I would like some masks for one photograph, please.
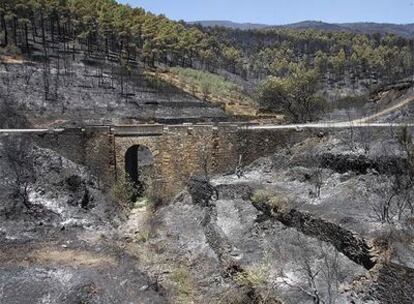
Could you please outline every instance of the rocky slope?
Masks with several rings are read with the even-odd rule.
[[[3,138],[1,166],[4,177],[1,184],[1,211],[0,298],[3,303],[270,303],[412,303],[414,273],[412,215],[411,200],[414,194],[409,179],[407,151],[401,140],[402,129],[351,129],[312,134],[304,141],[276,152],[273,156],[258,160],[244,169],[211,178],[193,176],[184,191],[169,203],[155,209],[143,199],[127,210],[115,202],[112,196],[87,169],[63,158],[51,150],[40,148],[33,144],[31,151],[36,179],[32,179],[28,189],[31,208],[27,210],[13,190],[15,172],[4,144],[8,140]],[[414,136],[412,130],[406,130],[405,135]]]
[[[399,217],[393,209],[392,225],[377,219],[375,205],[386,195],[382,191],[392,183],[392,174],[387,170],[396,167],[391,166],[381,172],[376,171],[387,157],[396,158],[397,163],[403,155],[393,137],[374,132],[370,136],[369,147],[364,146],[364,140],[355,140],[353,147],[347,146],[349,130],[344,133],[326,135],[322,138],[314,137],[286,151],[281,151],[272,157],[259,160],[249,167],[241,178],[233,174],[215,178],[211,181],[215,188],[211,193],[212,199],[208,201],[199,193],[208,193],[206,186],[200,186],[200,179],[192,182],[199,186],[192,186],[175,200],[173,204],[158,211],[154,216],[156,224],[152,231],[152,236],[146,242],[148,250],[155,248],[162,253],[156,255],[150,265],[157,264],[163,272],[170,273],[173,263],[185,268],[191,284],[191,291],[182,294],[188,302],[203,303],[206,296],[215,303],[315,303],[315,301],[337,303],[411,303],[414,296],[412,292],[412,278],[414,273],[412,261],[412,240],[409,227],[404,225],[402,220],[410,217],[410,212],[404,209]],[[384,150],[379,138],[386,138],[388,151]],[[320,160],[320,165],[316,166],[315,154]],[[169,275],[165,275],[163,280],[169,282]]]
[[[26,141],[28,155],[33,161],[34,178],[30,179],[27,190],[29,208],[22,204],[21,192],[16,187],[16,178],[22,171],[27,178],[30,170],[18,168],[6,151],[10,151],[4,146],[11,143],[2,136],[0,148],[0,166],[2,174],[0,185],[0,302],[13,304],[30,303],[100,303],[167,303],[166,298],[154,280],[147,275],[135,258],[126,253],[118,243],[117,227],[122,223],[123,213],[107,192],[103,190],[97,178],[89,173],[88,169],[72,162],[50,150],[41,148]],[[13,141],[22,140],[14,136]]]
[[[341,102],[332,105],[332,109],[325,114],[324,120],[333,121],[345,121],[361,119],[366,122],[397,123],[412,123],[414,115],[413,108],[414,103],[413,101],[414,97],[413,82],[411,79],[405,79],[388,86],[382,88],[369,94],[354,98],[344,98]]]

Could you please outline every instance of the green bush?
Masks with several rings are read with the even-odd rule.
[[[298,66],[295,71],[288,77],[282,78],[270,76],[261,82],[256,91],[257,101],[264,110],[281,112],[293,122],[306,122],[316,120],[327,108],[327,104],[326,100],[317,94],[320,85],[319,82],[320,76],[317,71],[308,71],[302,67]]]

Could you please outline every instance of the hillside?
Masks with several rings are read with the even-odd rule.
[[[229,29],[222,27],[212,28],[172,21],[162,15],[157,16],[140,8],[133,8],[108,0],[100,0],[91,3],[77,0],[51,2],[14,0],[4,3],[0,16],[0,51],[3,75],[1,91],[3,104],[26,108],[26,112],[35,111],[37,119],[30,119],[34,125],[54,124],[98,124],[144,122],[177,122],[251,119],[264,112],[276,112],[270,115],[286,114],[281,103],[287,98],[275,99],[263,97],[288,96],[287,92],[260,92],[264,88],[273,89],[278,86],[282,89],[298,87],[308,88],[309,97],[333,104],[348,96],[363,96],[378,88],[414,74],[413,44],[411,40],[393,35],[373,36],[342,31],[337,25],[329,26],[323,23],[307,22],[293,25],[289,28],[267,28],[252,30]],[[314,120],[320,118],[316,115],[293,115],[292,120]]]
[[[395,25],[360,24],[337,25],[310,21],[279,28],[222,21],[188,24],[110,0],[1,0],[0,5],[0,304],[414,304],[414,40],[384,32],[406,30]],[[365,34],[378,30],[385,35]]]
[[[230,21],[206,21],[198,21],[190,22],[190,24],[199,24],[206,27],[214,27],[214,26],[230,28],[232,29],[249,30],[269,28],[278,28],[301,29],[310,29],[328,31],[345,31],[364,34],[370,34],[370,35],[378,33],[382,35],[388,34],[392,34],[411,39],[414,38],[414,24],[398,24],[382,23],[366,22],[344,23],[330,23],[318,21],[303,21],[301,22],[283,25],[256,24],[252,23],[238,23]]]
[[[189,24],[196,25],[200,25],[204,27],[224,27],[233,29],[248,30],[260,29],[265,28],[270,26],[265,24],[249,23],[240,23],[224,20],[202,20],[198,21],[188,22]]]
[[[53,57],[68,61],[80,54],[87,59],[97,57],[114,62],[126,70],[135,70],[134,63],[138,63],[144,68],[157,68],[166,69],[170,67],[190,68],[223,75],[232,81],[238,77],[254,85],[270,76],[285,78],[299,69],[318,72],[322,88],[327,89],[331,97],[334,90],[353,89],[356,94],[366,93],[377,86],[386,84],[413,74],[413,41],[392,35],[376,36],[340,31],[323,31],[325,25],[321,23],[294,24],[295,29],[277,28],[269,28],[246,31],[222,28],[211,28],[175,22],[161,15],[157,16],[140,8],[133,8],[108,0],[88,2],[77,0],[51,2],[14,0],[4,2],[0,16],[0,37],[1,53],[8,55],[22,54],[28,61],[39,61]],[[304,26],[317,26],[319,30],[300,29]]]
[[[276,137],[279,148],[271,155],[224,175],[212,176],[196,175],[186,182],[187,186],[181,193],[163,203],[155,203],[150,196],[135,200],[127,196],[127,188],[121,188],[117,195],[107,189],[93,167],[80,164],[60,154],[59,139],[53,134],[29,137],[0,135],[0,168],[3,178],[0,184],[0,271],[0,286],[14,286],[4,289],[0,295],[1,302],[7,304],[57,303],[70,304],[86,303],[101,304],[184,303],[207,304],[241,303],[262,304],[357,303],[372,304],[413,304],[414,267],[413,250],[414,231],[412,213],[414,163],[411,158],[413,129],[386,127],[280,131]],[[16,195],[15,171],[24,168],[28,185],[28,201]],[[26,159],[24,163],[16,163],[16,159]],[[264,133],[257,131],[258,141]],[[69,136],[67,145],[73,144]]]
[[[165,123],[178,123],[198,121],[224,121],[228,119],[228,115],[217,105],[212,105],[158,79],[155,75],[151,76],[143,72],[140,66],[131,64],[131,70],[127,71],[119,67],[118,63],[99,58],[84,60],[81,55],[74,60],[50,59],[45,63],[32,61],[28,62],[8,63],[3,62],[0,66],[0,73],[2,77],[0,83],[0,90],[1,128],[18,128],[23,123],[15,118],[19,115],[27,117],[22,125],[37,127],[46,127],[96,125],[131,124],[154,122]]]
[[[382,34],[380,35],[392,34],[406,38],[413,39],[414,37],[414,24],[398,24],[376,23],[369,22],[347,23],[335,24],[320,22],[310,21],[303,22],[282,26],[280,26],[284,28],[307,29],[312,29],[330,31],[345,31],[357,33],[368,34],[372,35],[375,34]]]
[[[341,24],[342,27],[361,32],[362,33],[373,34],[377,33],[386,34],[388,33],[398,35],[407,38],[414,39],[414,24],[407,24],[403,25],[395,24],[387,24],[365,23],[352,23],[350,24]]]

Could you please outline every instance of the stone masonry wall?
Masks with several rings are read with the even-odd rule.
[[[152,135],[142,136],[115,136],[115,147],[117,175],[125,173],[125,155],[128,149],[135,145],[142,145],[148,147],[151,151],[154,158],[153,173],[151,177],[156,189],[166,196],[179,192],[182,188],[186,180],[193,174],[203,174],[206,167],[208,174],[214,174],[234,170],[237,163],[235,143],[229,135],[234,129],[223,130],[212,126],[196,126],[192,127],[172,127],[164,128],[163,134],[156,136]]]
[[[134,132],[121,134],[112,132],[111,127],[95,127],[67,129],[61,133],[48,133],[37,135],[36,142],[40,145],[54,150],[70,160],[88,167],[95,175],[99,176],[105,188],[109,189],[117,178],[125,173],[125,155],[128,149],[135,145],[147,146],[154,157],[154,163],[150,178],[153,189],[162,197],[169,197],[181,191],[189,177],[196,174],[204,174],[206,170],[209,175],[221,174],[234,172],[241,156],[242,166],[247,165],[259,158],[273,154],[279,149],[284,148],[312,135],[313,131],[307,130],[299,132],[293,129],[275,130],[262,130],[244,129],[234,125],[184,125],[180,126],[161,126],[161,133],[153,132],[146,133]],[[139,126],[133,130],[140,130]]]
[[[122,133],[111,127],[94,127],[66,129],[61,133],[51,132],[35,135],[35,142],[42,147],[49,148],[72,161],[88,167],[103,182],[102,187],[109,190],[120,175],[125,174],[125,155],[128,149],[135,145],[142,145],[148,147],[154,158],[154,163],[150,178],[153,188],[160,196],[168,198],[182,190],[189,177],[195,174],[204,174],[205,169],[210,176],[234,172],[241,157],[241,165],[245,166],[261,157],[269,156],[279,150],[293,145],[307,138],[341,130],[326,130],[306,128],[302,130],[290,129],[281,129],[265,130],[240,127],[236,125],[185,125],[175,126],[149,125],[145,126],[126,127],[126,132]],[[384,132],[392,132],[395,136],[400,130],[385,127],[372,129],[369,136],[383,136]],[[414,133],[414,128],[410,128],[411,133]]]
[[[61,133],[46,133],[35,136],[35,142],[42,147],[52,149],[64,157],[74,162],[88,167],[91,172],[100,178],[103,183],[103,188],[109,188],[113,183],[115,179],[115,173],[114,137],[108,126],[101,128],[91,128],[83,129],[79,128],[67,129]]]
[[[177,193],[183,188],[189,177],[195,174],[204,174],[206,166],[209,175],[213,175],[234,172],[241,156],[242,165],[247,165],[259,158],[270,155],[280,149],[292,144],[309,135],[309,131],[298,132],[294,130],[261,130],[241,129],[236,126],[183,126],[165,127],[161,135],[144,135],[140,136],[134,135],[115,136],[115,150],[117,174],[125,174],[125,155],[128,149],[135,145],[143,145],[150,149],[154,157],[154,166],[151,179],[154,183],[157,193],[167,197]]]

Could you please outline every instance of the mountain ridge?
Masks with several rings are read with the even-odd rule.
[[[271,27],[270,25],[257,23],[250,23],[248,22],[244,23],[240,23],[227,20],[202,20],[198,21],[188,22],[190,24],[199,24],[205,27],[211,27],[218,26],[231,28],[236,29],[241,29],[245,30],[252,29],[259,29],[264,28]]]
[[[304,29],[312,29],[330,31],[344,31],[368,34],[380,33],[381,34],[393,34],[408,38],[414,38],[414,23],[404,24],[385,23],[367,22],[341,23],[331,23],[320,21],[309,20],[283,25],[274,25],[255,23],[240,23],[224,20],[203,20],[199,21],[188,22],[191,24],[199,24],[205,27],[212,27],[216,26],[232,28],[233,29],[250,30],[271,28]]]

